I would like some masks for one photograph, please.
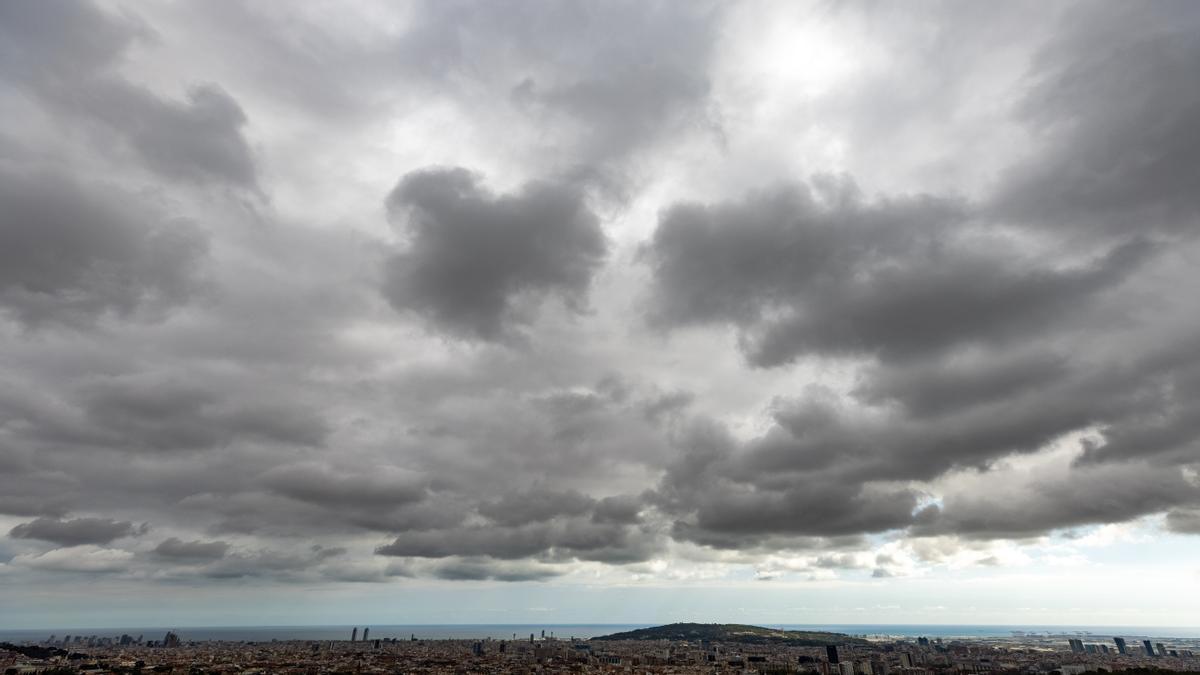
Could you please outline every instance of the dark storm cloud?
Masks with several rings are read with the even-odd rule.
[[[189,562],[205,562],[223,558],[229,549],[229,543],[222,541],[184,541],[178,538],[173,537],[160,542],[153,550],[154,554],[164,558]]]
[[[499,340],[530,320],[526,303],[554,295],[576,312],[584,310],[591,279],[605,257],[607,245],[597,219],[588,208],[581,193],[573,187],[548,183],[528,183],[516,194],[494,195],[481,186],[479,177],[463,169],[439,169],[414,172],[403,178],[388,198],[388,213],[409,241],[407,249],[388,260],[383,293],[396,309],[416,311],[439,329],[467,339]]]
[[[991,207],[1003,217],[1053,228],[1117,233],[1146,232],[1155,229],[1195,234],[1200,223],[1200,199],[1193,187],[1200,174],[1200,92],[1192,75],[1200,58],[1200,8],[1189,2],[1165,2],[1141,5],[1080,3],[1063,17],[1061,29],[1037,55],[1029,73],[1029,91],[1017,108],[1018,117],[1031,129],[1036,150],[1032,156],[1010,169]]]
[[[133,523],[102,518],[80,518],[65,520],[44,517],[13,527],[9,533],[10,537],[22,539],[33,539],[51,542],[64,546],[74,546],[86,544],[107,544],[117,539],[135,535],[140,531]]]
[[[55,113],[78,123],[82,131],[95,136],[99,146],[115,135],[151,169],[168,177],[199,181],[214,181],[253,188],[257,182],[251,152],[241,130],[247,119],[237,102],[216,84],[201,84],[190,87],[183,102],[163,98],[116,73],[125,52],[135,41],[153,39],[153,30],[125,14],[109,14],[86,0],[72,2],[16,3],[0,8],[0,51],[4,77],[20,83]]]
[[[197,284],[198,266],[206,251],[206,239],[194,225],[179,219],[172,219],[113,187],[83,184],[55,173],[21,174],[7,167],[0,167],[0,305],[29,325],[50,322],[78,324],[108,312],[124,317],[142,308],[153,309],[172,306],[187,299]]]
[[[909,358],[970,344],[992,345],[1025,338],[1088,302],[1096,294],[1121,282],[1146,257],[1148,245],[1135,241],[1073,266],[1047,265],[995,235],[973,228],[961,204],[926,196],[866,201],[850,179],[820,178],[811,186],[802,184],[749,194],[743,201],[710,205],[680,204],[666,210],[645,253],[653,272],[651,321],[666,328],[728,322],[740,327],[740,341],[750,363],[760,367],[780,366],[805,355],[880,354],[889,358]]]

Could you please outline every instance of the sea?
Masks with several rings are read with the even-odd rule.
[[[756,624],[769,627],[793,630],[828,631],[864,637],[917,638],[992,638],[1018,635],[1065,635],[1095,638],[1120,636],[1128,638],[1173,638],[1200,639],[1200,627],[1019,625],[838,624]],[[154,626],[109,628],[63,627],[32,629],[0,629],[0,640],[14,643],[41,642],[53,634],[59,639],[66,635],[117,637],[124,634],[160,641],[168,630],[176,632],[183,641],[265,642],[299,640],[312,641],[349,640],[355,625],[314,625],[307,626]],[[448,625],[370,625],[370,639],[429,639],[494,640],[528,639],[530,635],[571,639],[583,639],[646,627],[653,624],[454,624]],[[358,626],[360,639],[365,626]]]

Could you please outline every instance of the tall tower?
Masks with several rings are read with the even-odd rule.
[[[357,640],[358,628],[354,626],[352,633],[351,642],[356,642]]]
[[[369,631],[369,627],[365,627],[363,633],[363,640],[364,642],[368,641]]]
[[[1114,642],[1117,648],[1119,654],[1123,655],[1127,654],[1126,642],[1123,638],[1119,637],[1115,637]]]
[[[837,647],[834,645],[830,645],[826,646],[829,663],[834,664],[839,664],[839,657]]]

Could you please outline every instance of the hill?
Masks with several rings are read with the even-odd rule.
[[[806,631],[781,630],[749,625],[729,624],[676,623],[667,625],[623,632],[592,638],[594,640],[681,640],[694,641],[705,640],[716,642],[802,646],[817,646],[859,644],[868,644],[865,640],[838,633]]]

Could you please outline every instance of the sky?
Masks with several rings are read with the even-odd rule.
[[[187,625],[736,621],[768,623],[948,623],[1200,626],[1200,472],[1200,4],[1192,2],[586,2],[570,0],[250,3],[21,0],[0,3],[0,422],[0,627]]]

